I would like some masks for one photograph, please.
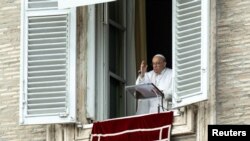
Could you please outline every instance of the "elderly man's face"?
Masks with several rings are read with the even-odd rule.
[[[164,61],[161,57],[157,56],[155,56],[154,58],[153,56],[152,63],[154,72],[158,74],[165,68],[166,64],[166,62],[164,62]]]

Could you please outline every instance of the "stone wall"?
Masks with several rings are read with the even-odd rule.
[[[45,126],[19,126],[19,94],[20,62],[20,4],[21,0],[0,0],[0,141],[46,141],[46,130]]]
[[[250,58],[250,0],[217,0],[217,63],[218,61],[217,68],[217,124],[250,124]]]

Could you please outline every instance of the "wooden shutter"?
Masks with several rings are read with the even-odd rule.
[[[183,106],[197,102],[207,99],[207,91],[208,77],[207,73],[208,69],[208,40],[209,36],[208,31],[209,0],[174,0],[173,3],[173,66],[173,79],[173,107],[178,107]]]
[[[95,4],[104,3],[114,1],[116,0],[58,0],[59,2],[57,3],[59,3],[58,7],[61,8],[65,8],[74,7],[83,6]]]
[[[22,66],[21,97],[20,107],[21,109],[20,124],[37,124],[62,123],[75,122],[76,118],[75,111],[75,62],[75,18],[75,9],[59,10],[57,8],[57,0],[26,0],[24,3],[22,21],[23,22],[21,26],[22,30],[21,36],[23,36],[21,57],[22,56],[21,62]]]

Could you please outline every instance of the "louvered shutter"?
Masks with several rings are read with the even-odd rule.
[[[58,7],[62,9],[64,8],[75,7],[89,5],[95,4],[109,2],[114,1],[116,0],[58,0]]]
[[[60,123],[68,123],[76,121],[75,106],[75,49],[75,26],[76,24],[75,9],[59,10],[57,8],[57,0],[27,0],[23,3],[22,12],[23,12],[21,29],[22,27],[22,50],[21,54],[22,74],[20,104],[21,108],[20,117],[20,124],[37,124]]]
[[[173,64],[173,100],[173,107],[179,107],[208,99],[207,98],[208,64],[208,40],[209,36],[208,31],[209,0],[173,0]]]

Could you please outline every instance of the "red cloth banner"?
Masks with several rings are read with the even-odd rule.
[[[168,111],[170,112],[166,112],[151,114],[140,115],[132,116],[121,118],[110,119],[105,121],[99,122],[94,122],[91,135],[91,141],[170,141],[170,136],[173,119],[173,111]]]

